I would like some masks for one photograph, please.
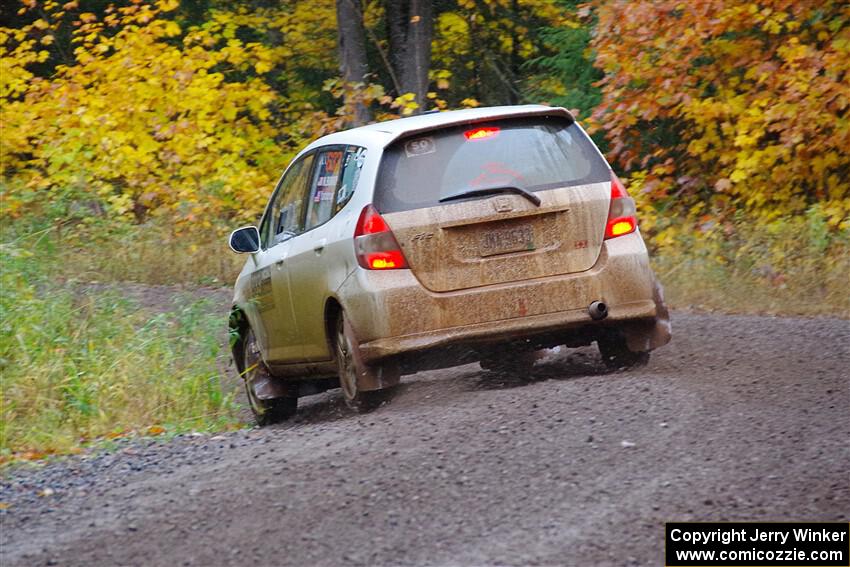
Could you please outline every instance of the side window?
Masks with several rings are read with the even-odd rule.
[[[302,219],[304,208],[304,192],[312,166],[314,156],[312,154],[303,158],[292,166],[280,183],[266,217],[261,228],[261,236],[265,247],[273,246],[292,236],[299,234],[302,230]]]
[[[344,150],[343,148],[324,151],[318,154],[316,167],[315,167],[309,193],[306,220],[306,231],[327,222],[334,214],[334,198],[343,164]]]
[[[341,210],[350,199],[355,192],[366,156],[366,149],[354,146],[348,146],[345,153],[343,168],[342,180],[336,196],[335,208],[334,212]]]

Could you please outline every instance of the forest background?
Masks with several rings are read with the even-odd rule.
[[[242,259],[226,251],[224,237],[231,228],[256,221],[278,177],[298,150],[317,136],[351,126],[425,111],[503,104],[542,103],[570,108],[593,136],[638,203],[640,226],[674,307],[757,313],[850,316],[850,5],[839,0],[572,1],[568,0],[72,0],[28,0],[0,6],[0,243],[0,369],[3,373],[2,458],[70,450],[89,439],[145,429],[156,433],[232,423],[232,401],[220,386],[222,352],[216,345],[225,306],[185,301],[167,313],[150,314],[104,282],[225,286],[232,283]],[[141,383],[132,366],[148,368]]]

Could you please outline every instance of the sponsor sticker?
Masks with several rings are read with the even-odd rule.
[[[436,152],[436,147],[434,139],[431,137],[421,137],[423,138],[418,138],[407,141],[404,146],[405,152],[407,157],[412,157],[430,154]]]

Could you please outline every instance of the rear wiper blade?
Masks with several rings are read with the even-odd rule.
[[[524,197],[539,207],[541,204],[541,199],[533,193],[519,187],[513,186],[499,186],[495,187],[476,189],[471,189],[458,192],[439,199],[439,202],[443,202],[470,197],[496,194],[503,193],[510,193],[519,195]]]

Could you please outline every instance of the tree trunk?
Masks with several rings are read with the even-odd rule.
[[[516,22],[520,21],[518,0],[512,0],[511,5],[511,13],[512,25],[510,34],[511,36],[511,46],[509,58],[508,92],[509,102],[512,105],[519,104],[520,100],[519,94],[516,89],[517,79],[519,75],[520,59],[518,46],[520,39],[517,30],[517,26]]]
[[[338,35],[338,44],[340,68],[343,81],[348,85],[359,83],[365,83],[368,67],[363,23],[362,8],[360,0],[336,0],[336,4]],[[368,123],[371,119],[371,113],[366,105],[358,101],[354,106],[354,113],[350,121],[354,127]]]
[[[386,19],[388,28],[391,62],[394,71],[399,80],[399,86],[402,92],[397,94],[413,93],[419,106],[416,112],[419,113],[425,110],[429,81],[428,75],[431,61],[431,43],[433,32],[433,11],[432,0],[385,0]]]

